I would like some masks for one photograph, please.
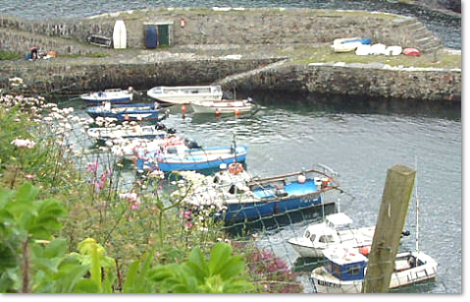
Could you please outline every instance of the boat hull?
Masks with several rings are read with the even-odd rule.
[[[224,218],[225,222],[232,223],[241,221],[258,219],[261,217],[269,216],[286,213],[292,211],[300,210],[310,208],[316,206],[320,206],[322,203],[322,198],[320,194],[315,198],[305,196],[282,199],[277,199],[262,201],[258,201],[250,203],[246,202],[235,204],[227,204],[227,210],[223,218]]]
[[[289,239],[288,242],[292,247],[300,256],[300,257],[309,258],[319,258],[323,257],[323,249],[310,247],[307,246],[298,241],[294,240],[295,238],[293,239]]]
[[[101,106],[91,107],[86,110],[87,114],[96,119],[96,118],[100,117],[105,118],[115,118],[120,121],[131,121],[158,120],[159,114],[159,110],[152,105],[140,104],[128,104],[124,105],[117,105],[112,108],[108,110]]]
[[[133,98],[133,93],[126,91],[120,90],[106,90],[103,92],[98,92],[83,94],[79,97],[88,104],[91,105],[100,105],[104,102],[109,102],[112,104],[126,104],[132,102]]]
[[[190,154],[193,152],[189,152],[190,155],[184,160],[180,160],[168,158],[163,157],[158,159],[158,165],[159,169],[165,172],[178,171],[200,170],[213,169],[219,168],[222,163],[229,164],[235,162],[244,163],[246,159],[247,153],[247,147],[237,147],[237,152],[232,154],[228,153],[228,154],[219,156],[218,158],[212,159],[208,158],[204,160],[198,157],[195,157]],[[225,149],[230,150],[230,147],[224,147]],[[212,149],[205,149],[209,151]],[[200,151],[196,149],[198,153]]]
[[[184,157],[166,156],[158,156],[157,161],[158,169],[164,172],[181,171],[197,171],[211,169],[218,169],[222,163],[229,164],[235,162],[245,163],[248,147],[246,146],[239,146],[236,153],[233,153],[231,147],[220,147],[201,149],[191,149],[186,151]],[[145,170],[146,166],[150,169],[156,168],[154,163],[146,161],[143,159],[138,159],[136,164],[138,170],[142,171]],[[221,152],[216,156],[211,156],[211,153],[216,150]]]
[[[218,114],[233,114],[237,112],[240,113],[247,113],[252,111],[253,106],[249,104],[245,104],[240,106],[229,106],[230,102],[225,103],[223,102],[210,102],[212,101],[204,102],[198,101],[196,102],[192,102],[191,105],[195,113]]]
[[[87,131],[87,135],[97,140],[104,140],[120,138],[125,139],[132,139],[136,138],[143,139],[148,139],[163,138],[167,136],[167,132],[160,130],[156,130],[154,126],[147,126],[143,127],[133,128],[127,129],[123,129],[101,128],[92,128]]]
[[[149,90],[147,93],[148,96],[162,103],[171,104],[177,104],[181,105],[185,104],[189,104],[196,101],[215,100],[221,100],[223,95],[222,89],[218,86],[193,86],[169,87],[161,86],[159,87],[155,87]]]
[[[80,97],[85,101],[86,104],[93,105],[97,105],[101,104],[106,101],[110,102],[113,104],[126,104],[132,102],[132,98],[131,97],[113,98],[115,99],[109,98],[108,99],[102,98],[84,97]]]

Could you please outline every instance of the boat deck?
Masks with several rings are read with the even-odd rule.
[[[259,187],[253,190],[253,192],[257,197],[262,198],[273,198],[277,196],[275,194],[276,190],[284,190],[287,194],[287,196],[299,196],[308,194],[316,192],[318,190],[314,180],[306,180],[305,183],[300,183],[297,181],[288,184],[284,186],[274,185],[270,185],[263,188]]]

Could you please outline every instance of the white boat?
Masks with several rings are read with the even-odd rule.
[[[125,24],[123,20],[117,20],[114,27],[113,34],[113,40],[114,48],[117,49],[123,49],[127,48],[127,32]]]
[[[223,92],[221,86],[216,85],[214,86],[158,86],[148,90],[147,95],[152,98],[160,102],[172,104],[188,104],[195,101],[212,100],[222,100]]]
[[[337,214],[326,215],[324,222],[309,225],[304,232],[303,236],[289,239],[288,242],[301,257],[323,257],[323,252],[325,249],[337,246],[345,246],[353,248],[357,248],[362,247],[367,249],[371,246],[373,239],[375,227],[366,227],[354,229],[350,228],[353,220],[344,213],[335,213]]]
[[[340,44],[334,44],[331,46],[334,52],[350,52],[355,51],[358,47],[362,45],[362,43],[360,42],[350,42],[352,43]]]
[[[355,249],[340,247],[325,250],[324,255],[327,260],[326,264],[313,270],[311,274],[311,280],[317,293],[361,293],[366,271],[368,260],[365,256]],[[405,252],[397,255],[393,272],[391,276],[390,288],[396,288],[409,285],[428,280],[434,279],[437,274],[437,262],[429,256],[421,252]]]
[[[341,246],[334,248],[330,248],[323,251],[323,254],[327,260],[326,264],[313,270],[311,274],[310,279],[316,291],[320,293],[361,293],[363,284],[366,274],[368,259],[357,249]],[[391,276],[389,287],[391,289],[411,285],[416,283],[434,279],[437,275],[437,269],[438,263],[430,256],[419,251],[419,202],[416,183],[416,250],[397,254]]]
[[[113,104],[119,104],[130,103],[133,98],[133,90],[130,86],[128,90],[114,89],[107,89],[103,91],[93,92],[80,95],[80,98],[89,104],[95,104],[100,105],[104,102],[109,102]]]
[[[250,112],[257,107],[255,103],[254,104],[250,98],[249,99],[239,100],[206,100],[194,101],[190,103],[195,113],[212,113],[217,115],[220,114],[238,114]]]
[[[158,126],[160,125],[150,126],[143,126],[139,125],[125,126],[117,125],[116,127],[112,127],[90,128],[87,132],[88,136],[97,140],[120,139],[120,138],[125,139],[139,138],[146,139],[163,138],[170,133],[175,133],[174,129],[168,129]]]

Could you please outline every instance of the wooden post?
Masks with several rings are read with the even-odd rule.
[[[403,229],[414,184],[416,171],[403,165],[397,165],[387,170],[387,176],[380,209],[368,263],[366,275],[363,283],[362,290],[363,293],[384,293],[388,292],[391,278],[400,241],[401,234]]]

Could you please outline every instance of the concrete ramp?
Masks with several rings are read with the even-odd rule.
[[[211,84],[217,85],[221,85],[224,90],[228,90],[236,88],[242,86],[248,82],[254,77],[261,73],[265,72],[269,70],[273,70],[283,65],[287,62],[291,60],[290,58],[282,57],[278,61],[256,69],[244,72],[231,75],[216,81]]]

